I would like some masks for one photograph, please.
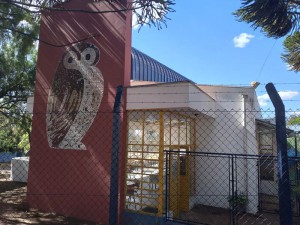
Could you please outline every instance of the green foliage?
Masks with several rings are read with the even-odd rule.
[[[294,20],[293,11],[290,7],[288,1],[284,0],[242,0],[242,7],[234,13],[238,17],[240,21],[244,21],[251,24],[255,29],[259,27],[265,32],[267,36],[278,38],[286,35],[296,25]]]
[[[284,42],[284,48],[285,52],[286,53],[282,54],[282,59],[289,65],[291,70],[298,71],[296,72],[300,71],[300,34],[299,32],[295,32],[295,33],[287,37]]]
[[[299,125],[300,127],[300,116],[298,115],[291,115],[287,121],[287,125],[289,125],[289,128],[293,130],[298,130],[296,129]],[[300,151],[300,135],[299,133],[292,137],[287,138],[287,142],[289,150],[291,148],[295,149],[295,138],[296,140],[298,152]],[[300,156],[300,153],[299,154]]]
[[[1,123],[0,128],[0,151],[13,152],[17,150],[22,150],[20,151],[27,152],[29,149],[29,131],[31,123],[31,119],[29,115],[24,116],[23,114],[22,119],[27,121],[17,121],[9,117],[9,118],[0,115],[0,119]]]
[[[0,27],[1,31],[0,40],[0,122],[0,151],[14,151],[21,148],[24,151],[28,150],[28,139],[30,131],[31,122],[31,118],[25,111],[27,97],[33,93],[34,85],[34,80],[36,60],[36,49],[34,40],[29,36],[38,34],[38,17],[33,17],[27,12],[9,4],[0,4]],[[19,32],[15,32],[17,30],[29,35],[23,35]]]
[[[300,137],[299,133],[296,137],[291,137],[287,138],[287,141],[288,149],[295,149],[295,138],[297,139],[297,149],[299,153],[298,153],[300,157]]]
[[[236,194],[236,196],[231,196],[231,195],[227,197],[227,199],[229,203],[230,206],[238,206],[236,207],[244,206],[248,203],[248,199],[247,196],[242,193],[240,194]]]
[[[26,133],[24,134],[23,134],[19,143],[18,144],[18,149],[20,149],[24,152],[27,153],[30,149],[29,135],[30,134]]]
[[[289,125],[300,125],[300,116],[296,116],[294,115],[292,116],[291,116],[287,123]]]
[[[153,25],[160,29],[164,23],[166,26],[166,20],[169,19],[167,16],[169,12],[174,12],[176,11],[172,8],[175,4],[175,0],[135,0],[131,1],[125,1],[121,1],[127,9],[131,11],[135,17],[137,24],[141,26],[146,25]],[[30,12],[33,17],[39,16],[42,11],[59,11],[63,12],[68,11],[81,11],[81,9],[66,9],[60,5],[71,0],[17,0],[13,1],[5,0],[4,1],[5,6],[10,7],[15,7],[20,10],[26,12]],[[106,1],[110,4],[118,1],[112,0],[101,0],[101,4],[105,4]],[[112,7],[109,12],[113,13],[121,10],[119,9]],[[82,10],[82,12],[88,13],[88,10]],[[99,2],[100,0],[96,0],[95,2]],[[120,11],[126,10],[125,8]],[[98,13],[102,13],[99,10]],[[107,12],[107,10],[104,11]]]
[[[290,34],[286,39],[284,43],[285,51],[282,55],[282,59],[289,65],[291,70],[298,71],[300,70],[300,54],[299,41],[300,37],[299,33],[300,23],[300,1],[295,0],[291,1],[281,0],[242,0],[242,6],[234,14],[238,19],[239,21],[243,21],[249,23],[254,29],[261,28],[264,33],[269,37],[278,38],[283,37]]]
[[[300,116],[294,116],[296,115],[292,116],[291,116],[287,122],[288,125],[300,125]]]

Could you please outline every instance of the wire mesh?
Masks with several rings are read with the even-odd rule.
[[[189,109],[171,109],[165,110],[130,110],[121,112],[121,126],[119,144],[119,183],[117,199],[119,206],[119,224],[162,224],[166,221],[174,223],[223,225],[224,224],[280,224],[277,171],[278,166],[274,114],[272,110],[263,111],[253,110],[219,110],[197,111]],[[29,152],[17,145],[13,148],[1,145],[0,162],[0,222],[5,224],[22,223],[55,224],[101,224],[100,221],[107,221],[109,213],[111,182],[110,184],[111,158],[113,143],[113,112],[96,112],[95,123],[82,140],[88,150],[77,150],[50,148],[45,138],[46,130],[43,126],[31,132]],[[287,126],[286,133],[288,146],[290,186],[292,193],[291,198],[294,224],[300,223],[300,157],[299,110],[287,110],[286,115]],[[46,115],[37,113],[32,115],[34,123],[45,124]],[[110,127],[111,133],[97,127]],[[0,142],[5,143],[3,138]]]

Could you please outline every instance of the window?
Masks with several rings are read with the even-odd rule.
[[[264,132],[264,131],[259,134],[259,142],[260,154],[268,154],[273,155],[273,134],[269,132]]]
[[[159,124],[160,126],[159,120],[160,116],[158,111],[149,111],[145,112],[141,111],[128,112],[128,143],[127,147],[126,192],[125,206],[128,210],[141,211],[148,213],[157,213],[158,203],[158,187],[159,165],[159,139],[160,133]]]

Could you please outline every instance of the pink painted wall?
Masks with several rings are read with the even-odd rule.
[[[98,14],[75,12],[53,12],[44,12],[41,20],[40,39],[47,42],[62,47],[56,47],[40,42],[36,78],[33,123],[31,138],[31,143],[27,201],[31,207],[50,212],[55,212],[64,215],[106,224],[108,220],[110,181],[110,166],[112,143],[112,126],[113,116],[112,112],[117,85],[128,86],[130,81],[131,26],[131,12],[125,12]],[[96,66],[102,73],[104,80],[104,93],[99,110],[91,126],[82,140],[87,149],[83,150],[62,149],[49,147],[47,136],[47,130],[46,117],[48,96],[56,73],[63,56],[69,47],[68,43],[73,43],[80,40],[93,44],[100,50],[100,59]],[[78,9],[90,11],[99,11],[123,8],[126,0],[116,1],[110,4],[101,1],[97,2],[90,0],[73,0],[62,6],[67,9]],[[120,196],[123,196],[124,182],[126,125],[125,118],[125,95],[122,97],[122,115],[120,153]],[[123,197],[120,197],[120,212],[122,211]]]

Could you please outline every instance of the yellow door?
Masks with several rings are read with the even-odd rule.
[[[189,176],[189,161],[187,152],[187,148],[179,148],[173,148],[174,153],[173,151],[170,155],[170,190],[170,197],[169,199],[170,209],[173,213],[175,217],[179,216],[180,211],[186,212],[189,211],[189,200],[190,196],[189,195],[190,191],[189,189],[190,185]]]

